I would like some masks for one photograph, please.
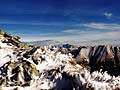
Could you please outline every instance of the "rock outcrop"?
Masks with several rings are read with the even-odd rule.
[[[97,46],[83,47],[79,47],[76,51],[77,55],[75,55],[75,51],[73,54],[73,51],[71,51],[74,56],[79,64],[87,65],[91,68],[91,72],[102,69],[102,71],[108,71],[109,74],[117,76],[120,75],[120,48],[116,46],[104,45],[101,45]],[[79,55],[78,53],[79,51]]]

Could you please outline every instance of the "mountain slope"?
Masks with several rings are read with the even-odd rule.
[[[119,74],[120,66],[120,48],[112,46],[106,45],[93,46],[67,47],[66,46],[59,48],[60,47],[48,46],[44,46],[42,47],[38,46],[34,46],[32,47],[26,44],[21,43],[21,41],[17,39],[15,39],[15,37],[8,34],[6,35],[3,31],[0,35],[1,36],[0,41],[0,47],[1,45],[0,52],[0,90],[42,90],[49,89],[58,90],[92,90],[90,89],[99,90],[113,90],[120,89],[120,78]],[[113,70],[114,73],[110,73],[112,72],[108,69]]]

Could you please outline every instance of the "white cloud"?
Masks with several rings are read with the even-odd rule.
[[[83,26],[90,28],[96,29],[109,30],[120,30],[120,24],[116,24],[110,23],[112,24],[104,23],[86,23],[88,24],[83,24]]]
[[[104,12],[103,15],[108,18],[110,18],[114,15],[112,13],[108,12]]]
[[[71,29],[67,29],[69,30],[64,30],[61,32],[66,33],[75,33],[80,31],[81,30]]]
[[[88,32],[84,31],[81,31],[77,32],[78,30],[75,31],[74,28],[73,30],[66,30],[60,33],[52,33],[48,34],[50,33],[43,35],[45,34],[41,35],[22,35],[20,36],[24,39],[21,40],[28,41],[33,41],[46,40],[50,40],[65,41],[82,41],[91,40],[98,39],[102,37],[104,37],[103,34],[104,33],[100,33],[96,31],[86,31]],[[65,32],[67,31],[67,33]]]
[[[110,23],[112,24],[104,23],[88,23],[84,24],[81,24],[79,25],[85,28],[75,29],[67,29],[57,33],[49,33],[43,34],[33,35],[35,34],[31,35],[32,34],[25,35],[21,35],[24,41],[33,41],[44,40],[48,40],[52,39],[50,40],[65,41],[87,41],[91,40],[104,39],[120,39],[120,24]],[[84,30],[86,28],[89,30]],[[104,31],[101,31],[102,30]]]
[[[113,37],[120,38],[120,31],[110,31],[112,32],[107,32],[106,35]]]

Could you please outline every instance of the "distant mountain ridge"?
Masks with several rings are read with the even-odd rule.
[[[120,44],[120,39],[100,39],[96,40],[86,41],[80,42],[81,45],[84,45],[87,46],[85,45],[89,46],[102,45],[108,45],[119,46]]]
[[[28,44],[38,46],[43,46],[54,45],[63,44],[59,41],[51,40],[40,40],[42,41],[37,41],[25,42]]]
[[[43,40],[37,41],[25,42],[31,45],[42,46],[55,45],[60,45],[60,46],[64,44],[78,45],[83,46],[90,46],[103,45],[110,45],[119,46],[120,44],[120,39],[100,39],[96,40],[84,41],[69,41],[63,42],[65,41],[61,42],[63,41],[49,40]]]

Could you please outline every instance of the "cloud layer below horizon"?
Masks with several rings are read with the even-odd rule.
[[[99,23],[91,22],[93,23],[80,24],[72,25],[75,26],[71,29],[66,29],[56,32],[45,33],[39,34],[20,34],[21,38],[22,36],[23,41],[33,41],[46,40],[50,40],[65,41],[85,41],[104,39],[120,39],[120,26],[119,24],[115,24]]]

